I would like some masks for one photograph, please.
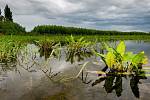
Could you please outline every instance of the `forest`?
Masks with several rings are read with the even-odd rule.
[[[150,35],[149,33],[143,32],[128,32],[112,31],[103,30],[89,29],[83,28],[69,27],[53,25],[45,25],[35,26],[34,29],[29,32],[26,32],[25,28],[20,25],[17,23],[13,21],[13,16],[12,12],[9,7],[10,6],[6,5],[3,12],[4,12],[4,15],[2,15],[2,12],[0,8],[0,33],[6,35],[14,34],[17,35],[21,34],[22,36],[22,34],[27,35],[46,35],[44,34],[49,35],[72,35],[70,34],[75,35],[109,35],[107,36],[112,35]]]
[[[26,33],[25,28],[20,25],[17,23],[13,22],[12,13],[9,7],[7,6],[9,5],[6,5],[4,11],[4,15],[2,15],[2,12],[0,8],[0,33],[2,34],[9,35],[12,34],[10,35],[15,34],[22,34]]]
[[[62,26],[50,25],[40,25],[42,26],[37,26],[30,32],[43,35],[46,34],[51,34],[56,35],[54,34],[61,35],[71,35],[69,34],[78,35],[149,35],[149,33],[141,32],[127,32],[111,31],[99,30],[89,29],[83,28],[67,27]]]

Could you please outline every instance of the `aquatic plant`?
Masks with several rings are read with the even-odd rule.
[[[126,46],[124,42],[122,41],[121,41],[116,48],[110,47],[109,45],[105,44],[105,47],[108,52],[105,54],[101,54],[99,53],[94,51],[94,52],[98,57],[99,55],[105,64],[107,68],[108,67],[109,69],[114,71],[115,72],[129,72],[138,71],[139,67],[142,67],[143,64],[147,64],[148,62],[148,58],[145,56],[144,51],[141,52],[137,54],[133,54],[133,52],[126,52]]]
[[[144,51],[141,52],[137,54],[133,54],[132,52],[126,52],[126,46],[124,42],[122,41],[121,41],[116,48],[111,47],[106,44],[105,43],[105,47],[108,52],[105,54],[101,54],[95,51],[93,52],[97,55],[100,56],[103,61],[104,62],[106,66],[105,67],[102,71],[87,71],[91,73],[96,73],[99,75],[99,79],[95,80],[92,84],[92,86],[94,86],[103,81],[105,81],[104,86],[105,89],[107,93],[111,93],[114,89],[116,91],[116,95],[119,97],[120,97],[123,90],[122,87],[122,78],[126,78],[127,80],[127,76],[131,77],[130,82],[130,86],[133,93],[135,97],[139,98],[140,97],[139,92],[138,84],[140,79],[147,79],[147,78],[144,71],[142,69],[142,65],[147,63],[148,62],[148,58],[144,55]]]
[[[39,50],[41,58],[43,55],[45,58],[46,59],[50,57],[52,55],[55,57],[59,58],[60,56],[60,50],[59,49],[61,45],[59,45],[61,44],[54,41],[47,39],[45,40],[36,41],[34,42],[40,49]]]
[[[89,42],[83,39],[85,38],[81,37],[81,38],[74,40],[76,39],[72,36],[68,38],[67,39],[67,46],[66,57],[66,61],[70,61],[72,63],[76,61],[81,61],[85,59],[83,58],[87,58],[92,56],[93,54],[90,48],[91,48],[91,42]]]
[[[11,41],[1,41],[0,44],[0,63],[7,63],[15,61],[17,57],[17,54],[22,45],[21,44],[18,40],[18,42],[13,41],[9,40]]]
[[[123,89],[123,78],[127,79],[127,75],[122,74],[118,74],[110,72],[109,72],[105,74],[107,75],[105,76],[101,76],[92,83],[92,86],[94,86],[104,81],[104,88],[107,93],[112,93],[113,89],[115,91],[117,96],[120,97],[122,95]],[[139,72],[135,72],[135,75],[129,75],[130,85],[132,91],[135,97],[139,98],[140,96],[138,84],[140,84],[140,80],[143,79],[147,79],[147,78],[144,71],[140,70]]]

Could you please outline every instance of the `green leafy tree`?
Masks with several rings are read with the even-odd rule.
[[[9,5],[6,5],[4,10],[5,18],[7,21],[13,21],[12,14],[12,13],[9,7],[7,6]]]
[[[20,34],[25,33],[25,28],[24,28],[18,24],[10,21],[3,21],[5,22],[1,21],[0,22],[0,33],[2,33],[6,35],[15,34]]]

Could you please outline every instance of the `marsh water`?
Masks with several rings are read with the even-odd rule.
[[[130,100],[134,100],[138,99],[143,100],[149,100],[150,90],[150,77],[148,76],[150,63],[143,66],[143,69],[147,75],[147,78],[143,78],[139,79],[139,82],[132,80],[135,85],[131,88],[131,78],[127,77],[126,78],[122,78],[121,83],[117,84],[119,88],[109,91],[109,86],[103,82],[97,84],[93,86],[92,85],[95,80],[99,78],[97,74],[88,74],[85,72],[81,73],[83,77],[72,79],[69,77],[75,77],[78,73],[85,62],[90,61],[86,66],[86,70],[94,71],[103,69],[105,65],[101,62],[99,57],[91,56],[80,61],[76,61],[72,63],[66,60],[66,54],[62,49],[61,58],[55,57],[48,58],[43,54],[48,54],[40,51],[40,48],[34,44],[29,44],[19,52],[17,57],[17,61],[9,63],[0,63],[0,100]],[[150,43],[145,41],[125,41],[127,47],[127,51],[132,51],[135,53],[142,51],[144,51],[150,60]]]

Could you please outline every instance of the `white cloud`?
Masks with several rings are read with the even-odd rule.
[[[148,27],[150,23],[150,0],[1,0],[0,3],[0,8],[4,7],[6,3],[9,5],[13,12],[15,21],[16,21],[24,25],[29,29],[35,25],[40,24],[57,24],[62,25],[62,24],[66,25],[75,26],[90,27],[94,28],[111,29],[112,26],[115,26],[115,29],[119,30],[123,30],[124,28],[122,27],[126,27],[127,30],[141,30],[150,31]],[[104,24],[104,26],[100,25]]]

